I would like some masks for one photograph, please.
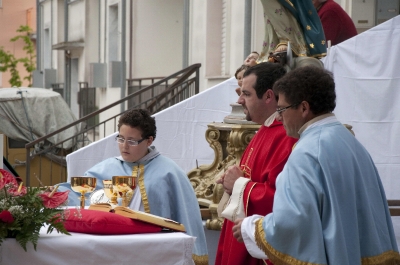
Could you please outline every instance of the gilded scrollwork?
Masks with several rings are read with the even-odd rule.
[[[224,192],[221,184],[214,183],[221,175],[227,167],[239,163],[241,157],[245,149],[259,127],[259,125],[247,124],[210,123],[205,134],[206,139],[210,146],[214,151],[214,159],[211,165],[201,165],[187,173],[193,186],[200,205],[203,209],[208,208],[211,218],[206,221],[206,228],[213,230],[220,230],[222,225],[223,219],[218,217],[217,208],[219,202]]]

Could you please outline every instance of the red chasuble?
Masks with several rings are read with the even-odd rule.
[[[286,136],[286,132],[281,122],[275,120],[269,127],[263,125],[250,142],[242,156],[240,164],[245,176],[251,179],[247,184],[244,191],[244,207],[247,217],[255,214],[266,215],[272,212],[272,208],[275,189],[275,182],[278,175],[282,170],[288,158],[297,139]],[[234,223],[225,219],[221,232],[217,252],[215,264],[231,265],[240,264],[254,265],[257,264],[266,264],[263,260],[256,259],[251,256],[246,249],[244,243],[240,243],[233,237],[232,228]]]

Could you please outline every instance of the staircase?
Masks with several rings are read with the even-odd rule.
[[[171,75],[154,82],[154,77],[151,85],[145,86],[141,86],[132,93],[121,99],[103,108],[93,112],[68,125],[25,145],[26,153],[26,174],[24,182],[28,186],[51,185],[66,181],[66,155],[102,138],[111,133],[117,131],[117,124],[119,116],[125,111],[117,113],[117,115],[105,116],[105,113],[110,113],[110,109],[123,107],[123,109],[140,108],[147,109],[153,114],[158,112],[199,93],[199,70],[202,64],[194,64]],[[79,133],[74,135],[55,144],[51,144],[47,139],[76,125],[82,125],[82,129]],[[128,80],[128,91],[135,90],[134,82],[140,79],[132,79]],[[62,147],[68,141],[73,141],[73,147],[67,150]],[[43,166],[45,161],[51,165]],[[35,163],[35,167],[31,168],[33,163]],[[96,121],[93,126],[93,120]]]

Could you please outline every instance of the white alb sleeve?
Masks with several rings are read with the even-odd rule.
[[[264,216],[258,215],[252,215],[252,216],[245,218],[242,223],[241,228],[242,237],[244,241],[246,247],[250,255],[255,258],[262,259],[268,259],[267,255],[257,246],[255,239],[255,222]]]
[[[221,217],[223,217],[233,222],[237,219],[240,218],[244,218],[245,216],[245,211],[243,203],[243,196],[244,190],[247,184],[250,180],[250,179],[242,177],[240,177],[235,181],[234,185],[233,190],[228,202],[227,202],[225,207],[221,214]]]

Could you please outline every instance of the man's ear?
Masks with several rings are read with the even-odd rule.
[[[268,103],[272,101],[276,101],[275,95],[272,89],[268,89],[264,94],[264,99],[266,103]]]
[[[147,146],[151,146],[152,142],[153,144],[154,138],[155,137],[151,136],[147,139],[146,138],[147,144]]]
[[[303,101],[301,102],[299,107],[302,113],[302,117],[306,118],[307,116],[312,115],[312,112],[311,112],[309,103],[307,101]]]

